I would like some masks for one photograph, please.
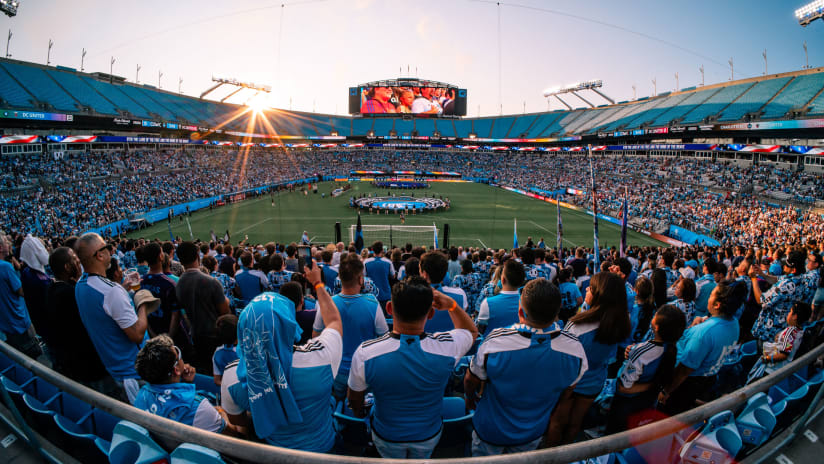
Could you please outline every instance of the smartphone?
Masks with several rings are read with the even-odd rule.
[[[303,261],[304,265],[312,269],[313,262],[312,261],[311,251],[311,247],[306,245],[298,246],[298,254],[299,258]]]

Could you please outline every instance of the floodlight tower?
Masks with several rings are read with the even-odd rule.
[[[17,10],[19,3],[18,1],[10,0],[0,0],[0,11],[10,17],[16,16]]]
[[[800,25],[805,27],[817,19],[824,18],[824,0],[815,0],[795,11],[795,15],[798,20]]]
[[[592,108],[596,106],[581,96],[578,92],[585,90],[592,91],[606,100],[611,104],[615,104],[614,100],[598,90],[603,86],[602,80],[591,80],[572,84],[562,87],[558,87],[545,90],[543,96],[548,100],[553,96],[557,99],[569,109],[572,110],[572,107],[559,97],[560,94],[570,93],[587,104]]]

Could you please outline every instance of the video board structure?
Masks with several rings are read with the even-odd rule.
[[[455,85],[436,81],[414,78],[398,78],[370,82],[349,88],[349,113],[353,115],[386,116],[396,116],[401,113],[416,117],[453,117],[466,116],[467,100],[467,91]]]

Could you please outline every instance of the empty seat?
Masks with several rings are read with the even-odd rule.
[[[445,447],[464,446],[464,454],[468,454],[471,442],[472,422],[474,411],[466,412],[464,399],[460,397],[444,397],[442,404],[443,430],[437,447]]]
[[[368,434],[365,419],[355,417],[352,411],[346,406],[346,402],[340,402],[336,408],[333,414],[335,422],[335,429],[340,435],[345,445],[354,449],[356,454],[360,454],[365,449],[371,438]]]
[[[144,464],[155,463],[162,460],[168,460],[168,453],[153,440],[146,429],[136,424],[126,421],[120,421],[115,427],[113,436],[109,451],[109,462],[112,464]]]
[[[31,427],[50,441],[58,443],[61,436],[61,434],[54,420],[55,412],[51,410],[37,399],[24,393],[23,398],[25,408],[20,411],[26,421]]]
[[[91,405],[65,392],[61,392],[45,404],[48,408],[65,417],[77,423],[83,421],[92,411]]]
[[[775,427],[776,423],[776,418],[768,403],[768,397],[763,393],[758,393],[751,398],[745,407],[736,419],[736,424],[743,442],[750,445],[759,446],[767,440]]]
[[[21,386],[34,377],[32,373],[28,370],[17,364],[14,364],[2,372],[2,377],[7,379],[15,385]]]
[[[92,434],[86,433],[74,422],[56,413],[53,417],[58,429],[62,435],[60,442],[64,450],[81,462],[88,463],[106,462],[108,458],[110,443]]]
[[[171,464],[225,464],[219,453],[213,450],[196,444],[184,443],[177,447],[171,454]]]
[[[78,423],[78,426],[85,432],[96,436],[108,442],[112,440],[114,429],[120,419],[102,410],[94,408],[91,413]]]
[[[716,464],[731,463],[740,450],[743,444],[734,420],[733,412],[725,411],[710,418],[707,422],[706,426],[681,448],[680,455],[683,463],[700,464],[706,464],[711,462]]]

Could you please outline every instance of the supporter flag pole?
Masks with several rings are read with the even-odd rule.
[[[628,189],[629,188],[625,187],[625,196],[623,204],[622,213],[622,226],[621,231],[620,254],[621,257],[626,257],[627,245],[627,236],[628,214]]]
[[[438,239],[437,228],[435,222],[433,222],[434,243],[434,248],[436,251],[439,247]]]
[[[556,246],[557,251],[559,260],[561,258],[563,230],[561,213],[560,200],[560,195],[556,196],[557,216]]]
[[[593,252],[594,260],[593,273],[598,273],[600,269],[600,254],[599,243],[598,222],[597,197],[594,179],[594,172],[592,160],[591,144],[587,144],[587,149],[590,167],[591,181],[591,192],[593,204],[592,209],[593,218],[594,238]]]
[[[172,230],[171,223],[170,221],[167,221],[168,228],[170,236],[170,241],[174,242],[175,240]]]
[[[515,249],[519,248],[518,244],[517,233],[517,220],[515,217],[514,221],[513,240],[513,249]]]
[[[358,213],[357,224],[356,228],[354,244],[358,254],[360,253],[364,246],[364,242],[362,230],[361,216],[359,211]]]
[[[190,239],[193,240],[195,240],[194,239],[190,223],[188,216],[185,217],[185,218],[190,236]]]

